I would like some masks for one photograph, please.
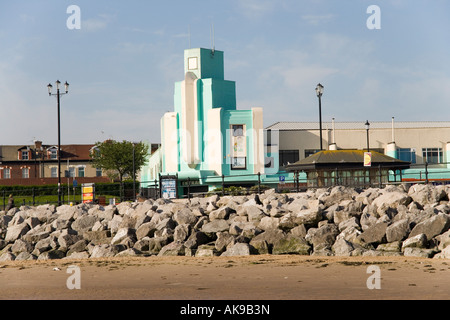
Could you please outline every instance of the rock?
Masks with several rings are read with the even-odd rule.
[[[311,251],[311,246],[307,243],[305,239],[295,237],[291,235],[288,235],[273,243],[272,254],[292,254],[309,255]]]
[[[187,225],[194,226],[198,219],[198,217],[194,214],[192,210],[188,208],[184,208],[174,213],[174,219],[178,225],[187,224]]]
[[[338,227],[334,224],[327,224],[318,228],[311,228],[309,229],[305,238],[313,247],[314,251],[326,248],[330,248],[334,243],[339,232]]]
[[[34,247],[32,244],[21,239],[17,239],[14,243],[10,249],[13,254],[19,254],[23,252],[31,253],[33,251]]]
[[[392,242],[387,243],[383,244],[379,244],[377,247],[378,252],[379,251],[396,252],[400,252],[402,247],[402,241],[394,241]]]
[[[146,237],[153,237],[156,230],[157,230],[156,225],[155,223],[151,222],[145,222],[147,223],[143,223],[136,231],[136,237],[138,240],[143,238]]]
[[[427,243],[427,239],[426,235],[422,233],[415,236],[409,238],[402,242],[402,250],[403,252],[405,248],[426,248]]]
[[[22,236],[26,234],[30,229],[29,225],[25,222],[22,222],[22,223],[8,227],[7,230],[6,235],[4,240],[7,242],[13,242],[20,238]]]
[[[221,219],[217,219],[203,225],[201,231],[205,232],[206,233],[215,233],[224,231],[228,231],[228,230],[230,227],[227,221],[228,220]]]
[[[84,215],[75,220],[71,225],[71,228],[76,231],[80,233],[91,230],[94,225],[96,221],[96,216]]]
[[[280,220],[281,219],[272,217],[264,216],[260,221],[258,225],[259,228],[265,231],[265,230],[272,229],[276,229],[278,228],[280,223]]]
[[[136,237],[135,232],[135,230],[130,228],[125,227],[118,230],[118,231],[111,241],[112,246],[113,245],[121,243],[124,240],[129,237],[131,238],[135,238]]]
[[[448,197],[443,186],[438,186],[438,187],[427,184],[418,184],[410,187],[408,194],[414,201],[419,203],[423,205],[436,203],[444,199],[448,200]]]
[[[185,248],[182,242],[174,241],[162,247],[158,254],[158,256],[181,256],[185,255]]]
[[[215,242],[215,247],[218,252],[222,252],[226,250],[227,246],[234,242],[235,238],[235,237],[228,232],[219,232],[215,235],[217,235],[217,238]]]
[[[231,212],[232,213],[236,212],[235,210],[227,206],[223,206],[218,209],[214,210],[209,213],[209,218],[211,221],[217,219],[228,219],[228,218]]]
[[[149,238],[148,243],[148,252],[151,254],[158,254],[161,250],[162,248],[168,244],[168,238],[166,237],[152,237],[154,238]]]
[[[121,251],[125,249],[123,246],[106,244],[100,244],[102,245],[97,245],[94,247],[90,256],[92,258],[102,258],[113,257]]]
[[[386,228],[386,239],[388,243],[398,241],[402,241],[407,238],[410,231],[410,224],[408,219],[402,219],[390,225]]]
[[[51,249],[53,250],[46,251],[40,254],[37,258],[37,260],[47,260],[62,259],[65,255],[66,254],[62,251],[57,249]]]
[[[366,229],[359,237],[360,240],[367,244],[378,244],[382,243],[386,241],[386,230],[388,225],[389,224],[384,222],[380,222]]]
[[[13,253],[9,252],[6,252],[0,255],[0,262],[7,261],[14,261],[16,257]]]
[[[183,242],[187,239],[190,233],[190,230],[191,228],[189,224],[180,224],[175,228],[173,238],[174,236],[174,241],[178,241]]]
[[[246,243],[236,243],[231,247],[221,254],[221,256],[246,256],[250,255],[252,250],[251,249],[250,245]]]
[[[211,244],[205,244],[199,246],[196,251],[195,254],[196,257],[206,257],[217,256],[219,255],[219,251],[216,249],[215,245]]]
[[[210,239],[204,232],[198,231],[193,231],[187,240],[185,241],[184,246],[188,249],[195,249],[200,245],[208,243]]]
[[[409,237],[413,237],[417,235],[422,233],[426,235],[427,239],[430,239],[445,232],[449,229],[450,225],[450,219],[449,215],[443,213],[439,213],[439,214],[427,219],[422,222],[418,223],[411,231]]]
[[[28,252],[24,251],[23,251],[16,256],[15,261],[23,261],[36,260],[37,258],[37,257]]]
[[[100,231],[87,231],[83,232],[83,238],[88,241],[93,243],[94,245],[105,244],[109,244],[111,241],[111,231],[109,230],[104,230]]]
[[[436,254],[436,251],[431,249],[424,249],[412,247],[409,247],[404,249],[403,254],[405,256],[412,257],[431,258]]]
[[[335,256],[350,256],[354,249],[354,247],[352,243],[342,238],[341,238],[334,242],[331,249]]]
[[[116,254],[115,257],[134,257],[140,255],[141,253],[140,251],[134,248],[130,248],[125,250],[124,250]]]

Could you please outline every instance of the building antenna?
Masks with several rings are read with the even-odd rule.
[[[211,47],[212,55],[214,55],[215,49],[215,42],[214,25],[212,21],[211,26],[210,34],[211,42]]]
[[[188,35],[189,49],[191,49],[191,34],[190,25],[188,25]]]

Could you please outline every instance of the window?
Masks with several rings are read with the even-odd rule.
[[[78,167],[78,177],[85,177],[85,168],[83,167]]]
[[[242,125],[232,125],[232,131],[233,137],[243,136],[244,134],[244,126]]]
[[[245,170],[246,168],[246,157],[234,157],[233,159],[232,157],[231,169],[234,170]]]
[[[57,178],[58,176],[58,172],[57,174],[58,168],[56,167],[52,167],[50,168],[51,170],[51,177],[53,178]]]
[[[265,160],[265,168],[274,168],[274,157],[266,157]]]
[[[288,163],[292,163],[291,164],[296,162],[299,161],[299,151],[297,150],[280,150],[279,155],[279,166],[282,167],[286,166]]]
[[[422,149],[423,161],[425,162],[437,164],[435,163],[442,163],[443,161],[443,155],[442,148],[424,148]]]
[[[29,177],[29,168],[22,168],[22,178],[28,179]]]
[[[9,168],[5,168],[4,171],[4,179],[11,179],[11,169]]]
[[[29,160],[29,154],[28,150],[23,150],[25,151],[21,151],[21,159],[24,160]]]
[[[102,175],[102,169],[100,168],[96,168],[96,177],[101,177]]]
[[[52,148],[50,149],[49,150],[49,155],[50,159],[56,160],[58,158],[57,155],[58,152],[56,151],[58,151],[57,148]]]
[[[318,149],[305,149],[305,158],[306,158],[322,150]]]
[[[397,157],[399,160],[411,162],[413,164],[417,163],[416,162],[416,149],[406,148],[398,148],[397,151]]]
[[[188,59],[188,70],[194,70],[198,69],[198,58],[196,57],[191,57],[189,58]]]

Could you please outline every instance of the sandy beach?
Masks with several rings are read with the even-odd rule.
[[[322,299],[345,300],[365,300],[380,299],[409,300],[450,299],[450,261],[446,260],[397,257],[319,257],[291,255],[282,256],[266,255],[240,257],[148,257],[74,260],[20,261],[3,262],[0,266],[0,299],[17,300],[77,300],[81,299],[96,300],[292,300],[313,300]],[[67,279],[73,275],[67,272],[70,266],[78,266],[80,273],[80,289],[67,289]],[[367,272],[370,266],[378,267],[380,277],[379,288],[369,289],[367,283],[373,283],[374,273]]]

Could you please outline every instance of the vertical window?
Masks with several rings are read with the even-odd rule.
[[[242,136],[244,135],[243,128],[245,126],[241,125],[232,125],[232,133],[234,137]]]
[[[58,152],[57,148],[53,148],[49,150],[49,153],[50,159],[56,160],[57,158],[57,150]]]
[[[83,167],[78,167],[78,177],[84,177],[85,175],[85,168]]]
[[[286,166],[287,164],[291,163],[291,164],[296,162],[299,161],[299,150],[280,150],[279,153],[279,166],[282,167]]]
[[[57,178],[58,176],[57,172],[58,168],[56,167],[51,167],[51,177],[53,178]]]
[[[422,153],[424,162],[429,162],[427,163],[433,164],[442,163],[443,161],[443,155],[442,148],[424,148],[423,150],[422,148]]]
[[[11,179],[11,169],[9,168],[5,168],[4,171],[4,179]]]
[[[28,179],[29,177],[29,168],[22,168],[22,178]]]
[[[246,170],[247,166],[247,145],[246,138],[244,134],[244,125],[240,124],[232,124],[231,127],[231,131],[232,136],[231,143],[232,152],[231,161],[231,170]]]
[[[96,177],[101,177],[102,175],[102,169],[100,168],[96,168]]]
[[[26,151],[21,151],[22,160],[29,160],[29,154],[28,150],[24,150]]]
[[[416,162],[416,149],[406,148],[398,148],[397,151],[397,157],[399,160],[411,162],[413,164],[417,163]]]

